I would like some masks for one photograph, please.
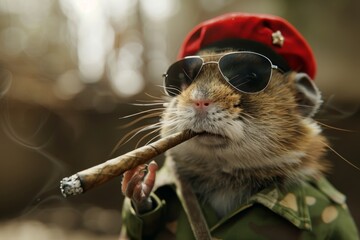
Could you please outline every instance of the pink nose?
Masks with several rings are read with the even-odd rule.
[[[211,101],[209,100],[204,99],[206,100],[201,99],[203,100],[194,100],[193,102],[196,109],[201,110],[205,110],[211,105]]]

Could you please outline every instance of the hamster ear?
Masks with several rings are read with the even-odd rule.
[[[297,73],[295,77],[296,97],[296,99],[300,113],[305,117],[311,117],[315,115],[319,108],[322,103],[321,94],[317,87],[311,79],[306,73]]]

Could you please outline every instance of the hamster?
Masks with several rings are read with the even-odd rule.
[[[325,157],[326,150],[330,148],[318,122],[314,118],[322,102],[321,94],[312,79],[316,76],[316,62],[310,46],[299,32],[284,19],[266,14],[229,13],[205,21],[194,27],[185,38],[178,52],[178,60],[170,66],[164,75],[164,90],[169,96],[160,122],[151,127],[161,126],[161,136],[189,130],[200,134],[167,151],[164,165],[157,172],[158,166],[155,162],[137,167],[125,173],[122,182],[122,191],[126,197],[123,206],[123,223],[121,237],[135,239],[341,239],[358,239],[359,235],[354,221],[346,204],[346,197],[332,186],[324,177],[330,167]]]
[[[172,161],[176,172],[188,180],[200,201],[210,203],[219,216],[224,216],[241,204],[245,202],[254,194],[274,183],[282,187],[303,181],[310,177],[320,177],[328,168],[328,163],[322,158],[327,146],[327,140],[321,133],[321,127],[311,118],[320,106],[321,102],[320,92],[309,77],[305,74],[291,72],[285,74],[278,70],[273,70],[269,84],[264,90],[257,93],[243,93],[230,86],[219,71],[217,64],[205,64],[196,78],[189,86],[185,86],[177,96],[170,98],[161,120],[161,135],[166,136],[172,133],[187,130],[191,130],[202,134],[168,151],[165,163]],[[123,183],[123,191],[126,196],[137,199],[141,202],[148,197],[155,180],[155,164],[151,162],[149,175],[144,184],[140,185],[144,174],[140,171],[131,171],[125,175]],[[208,56],[207,61],[216,61],[222,56],[215,52],[203,52],[203,56]]]

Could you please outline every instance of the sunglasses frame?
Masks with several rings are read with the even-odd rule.
[[[161,76],[165,79],[163,81],[163,85],[165,93],[169,96],[171,96],[166,89],[167,88],[165,83],[166,79],[168,76],[167,72],[169,71],[170,67],[177,63],[186,59],[194,59],[194,58],[202,60],[202,64],[199,69],[196,75],[193,79],[190,80],[194,81],[197,78],[201,71],[204,65],[209,64],[217,64],[219,72],[220,72],[224,80],[233,88],[237,91],[247,94],[256,94],[260,92],[261,92],[267,88],[271,80],[272,74],[274,69],[281,71],[278,66],[273,64],[271,60],[267,57],[259,53],[250,51],[237,51],[233,52],[230,52],[223,54],[203,55],[203,56],[194,55],[192,56],[186,56],[186,57],[171,64],[167,71]],[[253,54],[261,57],[265,59],[269,62],[270,66],[270,73],[268,81],[265,87],[262,89],[258,91],[254,92],[247,92],[239,89],[234,86],[229,82],[228,77],[225,76],[222,71],[219,64],[221,60],[225,57],[229,55],[238,54],[245,54]],[[223,55],[216,61],[212,60],[213,61],[205,61],[204,58],[209,57],[217,56],[219,55]],[[178,95],[179,94],[175,94],[174,96]]]

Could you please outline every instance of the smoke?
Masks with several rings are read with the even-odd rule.
[[[1,99],[7,94],[11,87],[12,81],[12,76],[11,72],[5,69],[2,69],[0,73],[0,99]]]
[[[59,180],[68,172],[65,163],[58,159],[46,150],[47,146],[51,143],[53,137],[47,126],[51,113],[48,109],[42,109],[41,113],[36,111],[36,120],[32,119],[26,119],[27,114],[24,114],[24,118],[23,121],[26,126],[26,133],[25,135],[23,129],[14,123],[18,116],[11,116],[16,110],[12,109],[11,106],[12,101],[10,101],[11,93],[11,88],[13,81],[13,76],[10,71],[3,69],[0,73],[0,126],[2,131],[6,136],[5,140],[9,140],[17,146],[32,152],[32,155],[38,156],[39,160],[43,162],[48,172],[46,179],[42,181],[43,185],[34,192],[31,197],[26,200],[26,204],[23,208],[21,215],[23,216],[30,213],[42,204],[49,201],[56,200],[63,200],[59,190]],[[17,162],[17,159],[12,159],[5,157],[6,153],[2,152],[4,156],[1,161],[13,161]],[[11,180],[7,183],[2,183],[10,188],[15,186],[9,186],[13,183]],[[28,183],[31,183],[33,179],[19,179],[20,182],[24,180]],[[13,169],[2,169],[3,175],[8,171],[13,171]],[[26,162],[27,158],[19,161],[20,165],[22,161]],[[26,168],[27,166],[15,166],[19,168]],[[7,201],[11,203],[11,199]],[[34,175],[39,174],[35,172]],[[9,149],[4,150],[11,151]],[[38,169],[43,171],[43,169]]]

